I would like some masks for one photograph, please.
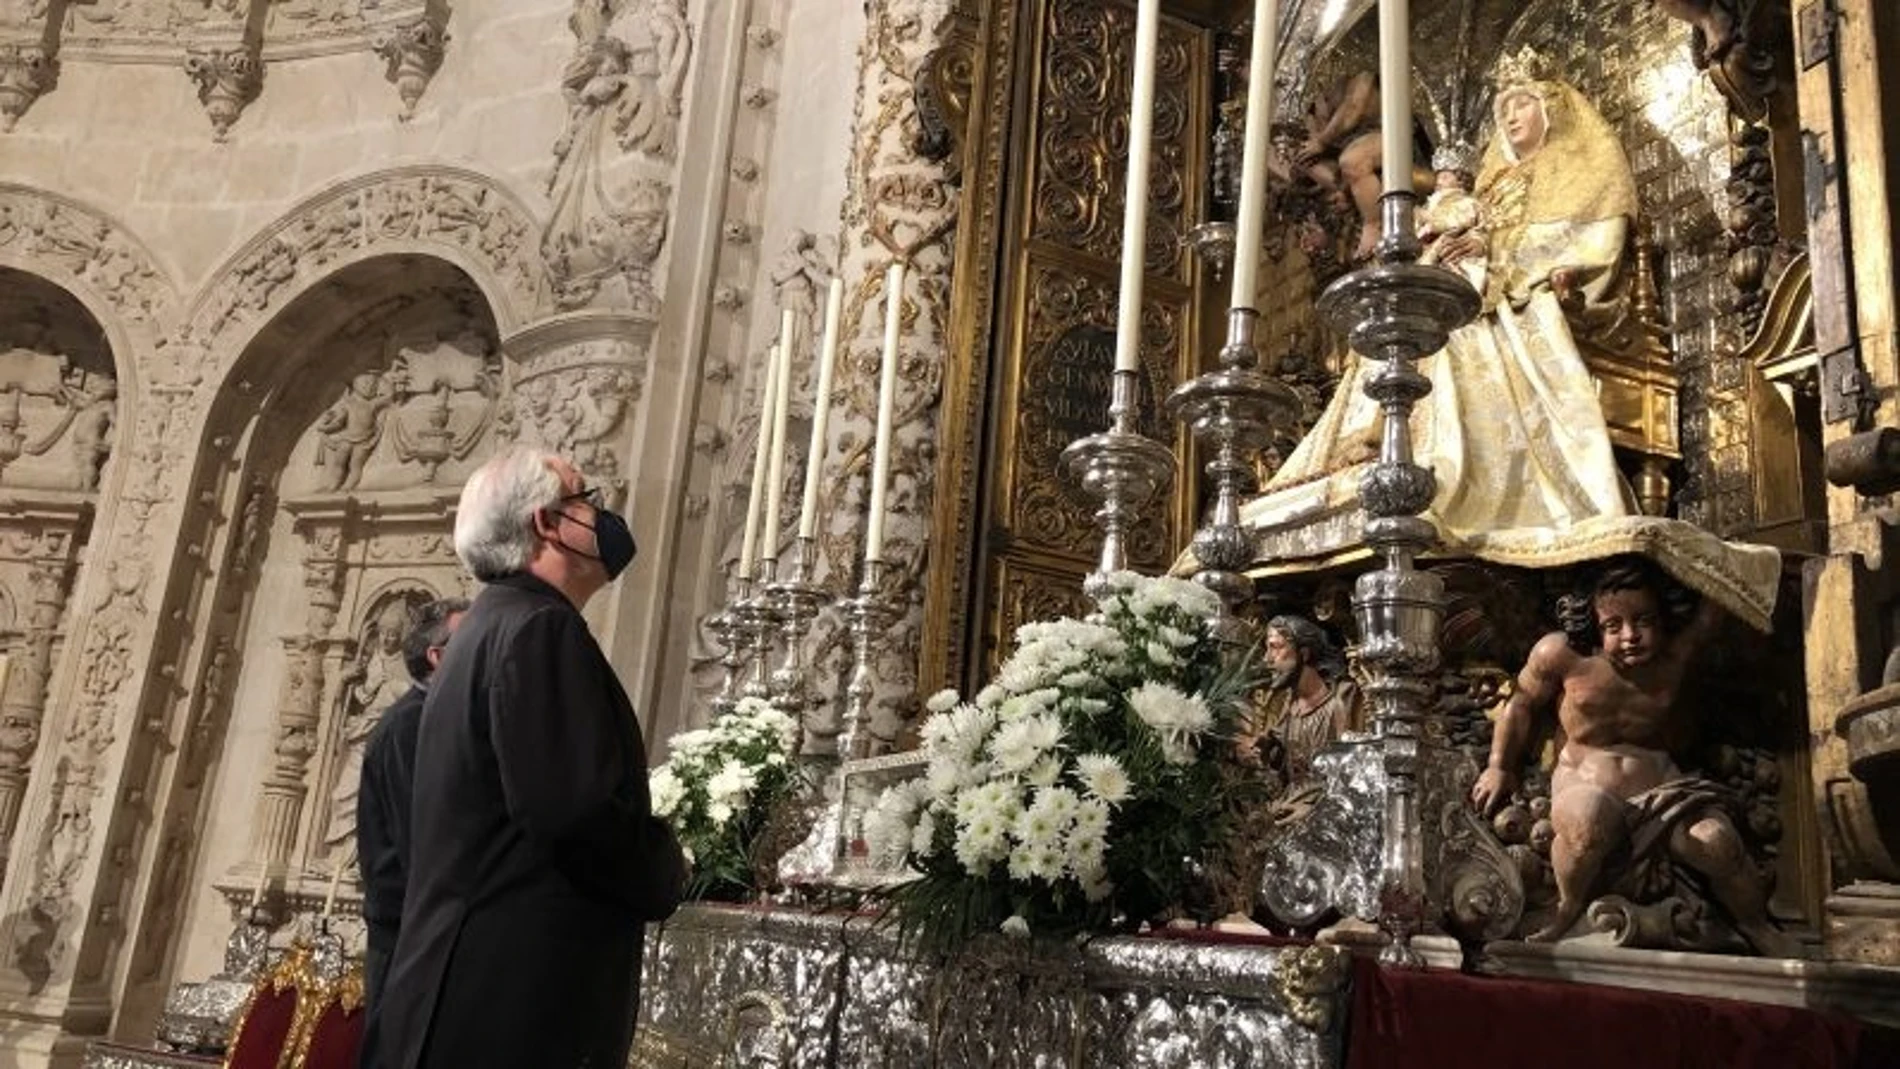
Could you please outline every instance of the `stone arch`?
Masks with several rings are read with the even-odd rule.
[[[154,1015],[170,980],[203,975],[228,927],[227,909],[245,901],[263,880],[294,914],[311,911],[335,881],[346,904],[356,893],[352,843],[337,838],[339,811],[353,820],[355,769],[363,743],[389,697],[382,684],[406,687],[407,675],[364,655],[376,617],[392,600],[412,603],[463,590],[447,524],[462,478],[494,436],[504,433],[501,332],[502,307],[463,254],[394,241],[357,247],[296,274],[214,333],[187,337],[203,356],[185,465],[194,469],[174,497],[184,505],[180,539],[209,566],[176,568],[166,598],[191,610],[187,625],[171,628],[156,659],[180,665],[187,681],[171,717],[196,726],[189,745],[169,754],[147,747],[127,759],[140,778],[161,776],[159,762],[171,762],[170,790],[156,801],[158,828],[140,848],[155,882],[132,926],[126,1004],[141,1021]],[[321,450],[364,445],[350,480],[332,479]],[[414,445],[444,428],[454,441],[434,468]],[[201,298],[188,321],[203,324],[209,306]],[[234,806],[206,805],[214,791]],[[373,677],[366,691],[353,671]]]
[[[450,165],[421,163],[343,179],[307,199],[262,230],[213,274],[195,297],[182,322],[181,335],[207,348],[209,381],[222,383],[253,335],[295,299],[352,264],[391,254],[421,254],[444,260],[466,273],[484,294],[503,335],[535,321],[550,309],[548,268],[539,250],[540,221],[517,195],[492,176]]]
[[[136,355],[153,349],[170,328],[181,302],[173,274],[137,235],[110,214],[65,196],[22,184],[0,181],[0,265],[35,275],[73,295],[102,326],[113,349],[121,381],[135,382]]]

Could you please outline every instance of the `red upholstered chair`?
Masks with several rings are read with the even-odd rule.
[[[286,1069],[356,1069],[365,1025],[364,980],[360,966],[353,966],[335,982],[320,982],[314,990],[307,991],[299,1006],[301,1018],[293,1056]]]
[[[295,945],[257,981],[239,1016],[222,1065],[223,1069],[279,1069],[291,1049],[301,1006],[299,977],[308,973],[308,947]]]

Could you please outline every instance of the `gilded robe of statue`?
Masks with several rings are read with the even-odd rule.
[[[1481,313],[1420,365],[1433,389],[1413,410],[1411,429],[1416,461],[1433,470],[1438,488],[1426,516],[1437,525],[1445,552],[1527,567],[1555,566],[1626,552],[1642,552],[1760,628],[1774,602],[1779,557],[1773,550],[1729,545],[1688,524],[1639,515],[1612,454],[1609,432],[1576,338],[1614,329],[1629,315],[1627,251],[1638,203],[1628,160],[1606,121],[1571,85],[1519,78],[1500,87],[1494,108],[1497,133],[1484,155],[1475,190],[1482,207],[1483,227],[1441,239],[1434,259],[1451,267],[1475,257],[1484,264]],[[1243,522],[1256,533],[1260,557],[1282,571],[1333,563],[1364,553],[1358,488],[1366,463],[1376,458],[1382,415],[1362,390],[1366,366],[1356,356],[1317,423],[1257,498],[1243,508]]]

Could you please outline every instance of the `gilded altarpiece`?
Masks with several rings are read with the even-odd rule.
[[[1004,190],[1006,216],[999,250],[1003,296],[988,358],[995,389],[984,448],[991,460],[977,563],[980,601],[968,617],[980,629],[971,660],[990,667],[1017,625],[1077,610],[1083,576],[1093,567],[1100,537],[1092,508],[1060,461],[1070,441],[1106,428],[1110,393],[1123,219],[1134,12],[1133,7],[1090,0],[1041,0],[1025,10],[1020,82],[1032,100],[1017,111]],[[1160,38],[1141,344],[1143,370],[1138,422],[1142,433],[1185,451],[1187,442],[1160,412],[1159,400],[1188,375],[1203,344],[1195,313],[1202,270],[1182,244],[1184,233],[1202,217],[1211,33],[1188,22],[1164,17]],[[1191,510],[1178,494],[1147,507],[1130,540],[1131,567],[1159,571],[1192,527]]]

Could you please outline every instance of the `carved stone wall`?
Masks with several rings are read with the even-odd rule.
[[[803,480],[825,288],[834,274],[847,280],[846,321],[877,333],[882,308],[873,294],[868,313],[840,254],[841,207],[854,172],[853,102],[860,83],[864,26],[859,10],[758,4],[742,8],[727,43],[729,67],[707,71],[732,98],[732,127],[727,154],[718,161],[722,180],[730,184],[724,211],[706,222],[715,246],[709,322],[704,336],[707,378],[689,429],[691,468],[681,515],[680,574],[692,577],[673,589],[669,611],[695,625],[675,632],[658,692],[655,737],[701,721],[719,677],[719,648],[704,624],[728,596],[727,576],[738,560],[769,347],[778,332],[780,307],[794,310],[800,340],[795,361],[785,488],[785,533],[791,539]],[[838,427],[855,426],[856,442],[866,442],[875,388],[875,348],[868,373],[842,349],[833,391],[831,471],[838,472]],[[819,618],[817,648],[832,648],[838,623],[828,611]],[[826,478],[819,508],[827,513],[841,506],[835,478]],[[824,581],[837,590],[855,579],[855,574],[826,571]],[[837,406],[849,395],[858,399],[851,412]],[[670,330],[663,321],[661,347]]]
[[[680,0],[471,0],[451,6],[433,0],[119,3],[0,6],[0,324],[17,325],[15,271],[68,288],[102,327],[87,357],[69,337],[0,338],[0,687],[0,816],[13,831],[0,912],[0,1030],[8,1064],[48,1065],[68,1029],[143,1040],[171,982],[210,973],[230,923],[229,900],[252,893],[258,874],[296,912],[320,904],[345,840],[350,751],[384,692],[363,692],[391,602],[462,589],[446,540],[449,507],[465,473],[505,438],[546,442],[641,501],[677,496],[679,470],[630,453],[643,430],[656,309],[708,305],[711,287],[663,302],[700,10]],[[474,332],[445,327],[424,282],[447,273],[483,308]],[[620,655],[660,644],[660,630],[605,611],[595,614]],[[698,349],[667,355],[665,381],[699,381]],[[137,223],[136,234],[90,205],[109,205]]]

